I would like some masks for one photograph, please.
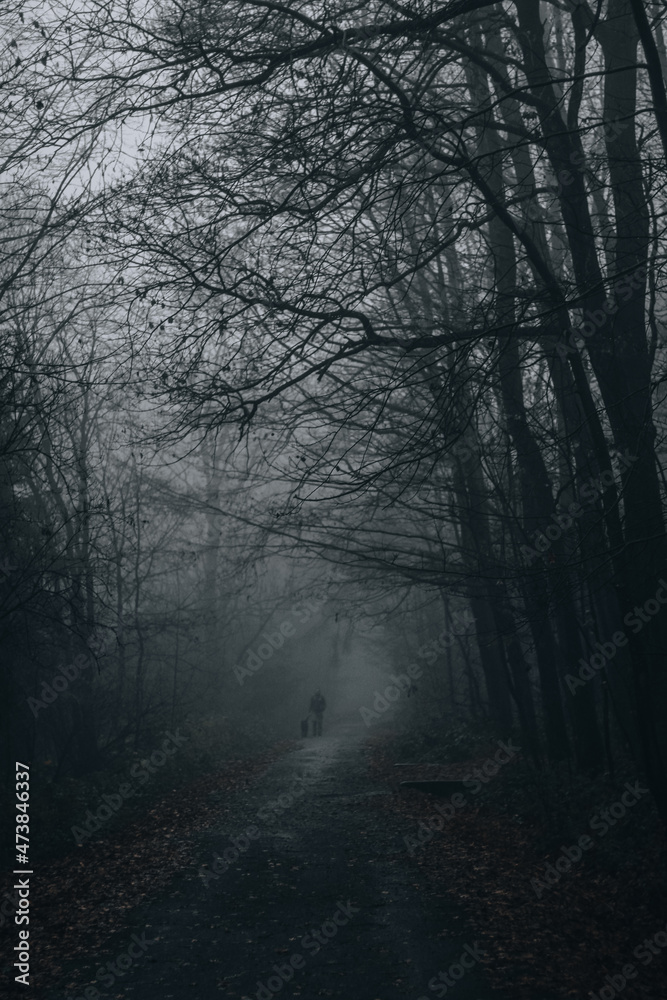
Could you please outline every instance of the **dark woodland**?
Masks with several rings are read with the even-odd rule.
[[[667,988],[667,10],[661,0],[284,0],[7,0],[0,11],[0,785],[0,972],[3,994],[45,1000],[318,1000],[615,1000],[665,1000]]]

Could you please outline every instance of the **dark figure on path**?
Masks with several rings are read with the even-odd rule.
[[[310,706],[310,710],[314,717],[313,726],[313,736],[322,736],[322,730],[323,714],[326,708],[326,702],[319,689],[318,689],[311,699]]]
[[[301,724],[301,734],[302,738],[308,737],[309,718],[305,718],[307,719],[302,720],[300,726]]]

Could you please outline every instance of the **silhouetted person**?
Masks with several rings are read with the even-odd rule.
[[[313,724],[313,736],[321,736],[322,732],[323,714],[326,708],[326,702],[319,689],[318,689],[311,699],[310,706],[310,710],[314,717]]]

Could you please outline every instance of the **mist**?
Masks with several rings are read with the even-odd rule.
[[[635,0],[418,0],[369,2],[242,0],[8,0],[0,12],[0,338],[0,786],[2,790],[0,929],[2,986],[46,1000],[393,998],[661,1000],[667,912],[667,258],[664,247],[667,154],[665,4]]]

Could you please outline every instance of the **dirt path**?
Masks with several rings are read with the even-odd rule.
[[[50,990],[48,1000],[103,997],[178,1000],[189,997],[264,1000],[273,997],[332,997],[350,1000],[383,1000],[452,997],[456,1000],[503,1000],[488,987],[474,937],[466,934],[463,916],[452,900],[434,890],[421,891],[403,843],[404,829],[373,807],[373,796],[386,793],[368,777],[362,741],[366,732],[342,727],[320,739],[310,739],[272,765],[252,787],[230,800],[224,824],[199,837],[200,866],[177,877],[161,897],[133,912],[131,924],[85,965],[89,987],[74,992]]]

